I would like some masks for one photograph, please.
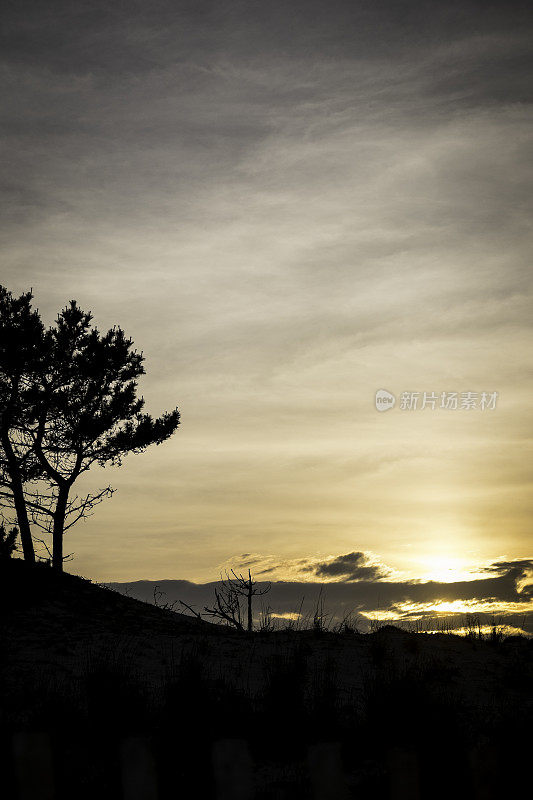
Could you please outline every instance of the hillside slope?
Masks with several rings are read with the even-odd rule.
[[[7,624],[22,631],[26,627],[28,633],[39,631],[40,637],[46,632],[69,632],[75,635],[104,629],[111,633],[128,633],[157,632],[172,635],[199,630],[212,630],[217,627],[187,615],[171,612],[140,600],[129,597],[80,577],[66,573],[59,574],[46,566],[40,565],[30,568],[20,559],[0,561],[0,624]]]

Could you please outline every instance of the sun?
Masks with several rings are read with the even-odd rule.
[[[464,558],[447,554],[431,554],[420,558],[418,561],[422,573],[419,577],[424,580],[442,582],[446,583],[450,582],[454,582],[471,578],[471,575]]]

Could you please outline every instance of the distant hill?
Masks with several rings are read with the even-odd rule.
[[[496,618],[511,632],[520,632],[533,637],[533,616],[530,599],[531,590],[525,587],[518,591],[516,575],[509,571],[497,577],[451,583],[405,581],[399,582],[368,580],[323,582],[319,581],[257,581],[258,589],[271,585],[271,592],[254,602],[254,615],[257,624],[262,608],[267,608],[283,624],[301,614],[303,625],[311,626],[318,602],[322,604],[324,612],[332,625],[339,624],[348,616],[361,633],[373,630],[371,619],[376,608],[398,613],[398,618],[389,620],[392,624],[409,627],[409,617],[403,617],[397,607],[407,601],[422,605],[459,600],[476,605],[501,599],[503,610],[508,602],[523,603],[523,612],[475,612],[475,619],[488,629]],[[175,610],[183,610],[180,599],[199,612],[213,604],[214,591],[220,582],[196,583],[187,580],[165,579],[107,583],[108,588],[152,604],[156,590],[162,603],[174,604]],[[438,618],[442,628],[453,630],[464,626],[466,621],[464,612]],[[426,611],[426,619],[420,619],[421,626],[436,624],[436,615]]]

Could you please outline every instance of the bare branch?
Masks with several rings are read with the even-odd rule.
[[[37,537],[34,537],[36,542],[37,542],[43,546],[47,552],[48,555],[51,560],[52,558],[52,553],[47,544],[44,540]]]
[[[179,602],[182,606],[188,610],[197,618],[201,620],[202,618],[201,613],[198,612],[192,607],[183,601],[181,599]]]

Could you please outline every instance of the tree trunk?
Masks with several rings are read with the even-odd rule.
[[[31,564],[35,564],[35,555],[33,543],[24,494],[21,475],[19,467],[8,433],[4,430],[1,435],[2,446],[8,463],[8,470],[17,518],[21,542],[23,550],[24,560]]]
[[[17,515],[17,519],[23,552],[24,560],[30,564],[35,564],[35,554],[29,521],[26,506],[24,495],[21,482],[16,488],[13,481],[12,486],[15,507]]]
[[[14,482],[12,483],[13,499],[15,503],[15,510],[17,513],[17,519],[24,560],[31,564],[35,564],[35,551],[33,547],[33,540],[31,537],[30,523],[28,519],[28,512],[26,508],[26,502],[24,498],[24,493],[22,489],[22,483],[15,487]]]
[[[69,486],[60,486],[56,507],[53,516],[53,550],[52,565],[54,569],[60,572],[63,570],[63,544],[64,526],[67,502],[69,491]]]

